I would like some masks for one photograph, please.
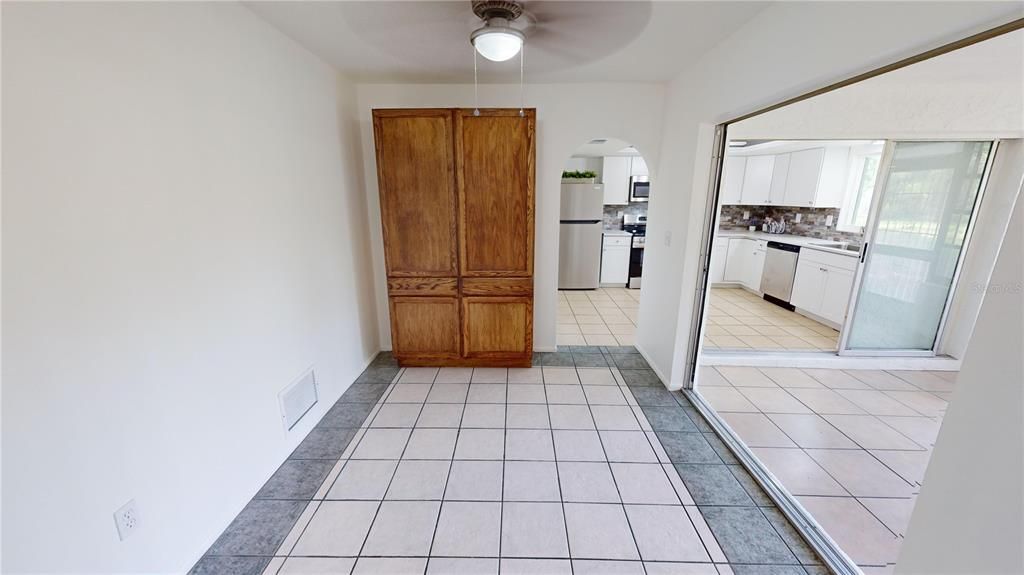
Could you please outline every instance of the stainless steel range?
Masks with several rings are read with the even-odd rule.
[[[630,253],[629,270],[629,276],[627,287],[638,290],[641,286],[641,280],[643,264],[645,243],[646,225],[647,215],[624,215],[623,230],[633,234]]]

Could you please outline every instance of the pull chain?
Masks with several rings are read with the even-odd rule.
[[[474,77],[474,116],[480,116],[479,103],[478,90],[477,51],[474,45],[472,48],[473,49]]]
[[[521,104],[519,112],[519,117],[525,117],[525,112],[524,107],[525,102],[524,81],[524,67],[525,43],[520,47],[520,96]]]

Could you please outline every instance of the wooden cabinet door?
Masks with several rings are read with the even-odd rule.
[[[455,149],[459,212],[458,232],[460,256],[460,275],[464,277],[514,277],[533,276],[535,144],[534,137],[535,111],[528,109],[521,118],[518,110],[481,110],[477,117],[471,109],[455,111]]]
[[[462,333],[465,357],[471,359],[519,359],[528,365],[532,354],[532,297],[518,296],[507,297],[463,296],[462,301],[462,310],[463,318]]]
[[[460,319],[459,300],[455,297],[417,297],[395,296],[390,298],[390,305],[393,353],[403,361],[424,365],[436,365],[457,359],[461,356],[460,335]]]
[[[456,277],[457,270],[456,202],[453,151],[452,114],[451,110],[374,110],[373,114],[378,176],[387,276]]]

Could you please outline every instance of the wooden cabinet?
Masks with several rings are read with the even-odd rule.
[[[720,205],[733,205],[741,203],[742,188],[747,159],[748,158],[735,156],[727,156],[724,161],[723,172],[721,177],[720,200]]]
[[[532,358],[534,201],[535,155],[535,110],[520,116],[519,110],[482,110],[478,117],[472,110],[412,109],[408,110],[374,110],[373,114],[384,247],[389,294],[393,352],[401,365],[529,366]]]
[[[631,172],[631,158],[626,156],[607,156],[603,158],[602,180],[604,187],[604,205],[625,205],[629,203],[629,191]]]

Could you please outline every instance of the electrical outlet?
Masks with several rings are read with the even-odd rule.
[[[139,528],[139,516],[134,499],[128,502],[114,513],[114,517],[117,530],[120,540],[125,540]]]
[[[664,245],[666,246],[670,246],[671,244],[671,231],[667,231],[665,232],[664,233]]]
[[[802,215],[801,213],[797,213],[795,216],[795,223],[800,223],[802,219]]]
[[[831,227],[833,224],[833,216],[831,215],[827,215],[826,217],[826,221],[825,223],[826,227]]]

